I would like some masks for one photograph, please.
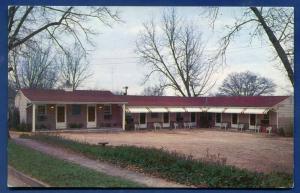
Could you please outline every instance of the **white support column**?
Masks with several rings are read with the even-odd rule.
[[[32,107],[32,132],[35,132],[36,122],[36,104],[33,104]]]
[[[122,129],[125,130],[125,104],[123,104],[122,107]]]

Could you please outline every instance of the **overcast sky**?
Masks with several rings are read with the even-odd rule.
[[[161,16],[166,7],[112,7],[113,10],[118,9],[120,12],[120,17],[125,22],[119,23],[115,23],[112,28],[107,27],[95,23],[95,28],[101,33],[93,38],[96,46],[89,56],[90,68],[93,74],[81,88],[88,89],[103,89],[115,91],[121,91],[124,86],[129,86],[128,94],[140,94],[145,87],[142,83],[145,75],[149,69],[138,61],[138,56],[135,52],[136,40],[144,22],[148,21],[153,17],[155,21],[159,22]],[[250,45],[248,31],[247,29],[240,33],[240,34],[228,49],[227,60],[227,66],[220,70],[218,76],[217,83],[210,93],[214,93],[227,75],[232,72],[241,72],[249,70],[271,79],[277,84],[276,95],[283,95],[288,94],[287,90],[291,90],[291,84],[272,59],[274,55],[273,47],[269,46],[267,37],[264,37],[265,41],[254,40]],[[222,13],[216,21],[214,31],[208,25],[209,20],[205,18],[200,7],[177,7],[176,10],[178,15],[188,21],[198,26],[203,35],[206,45],[206,49],[211,52],[216,49],[217,42],[224,32],[224,24],[232,25],[235,17],[241,12],[241,8],[223,8]],[[155,77],[147,85],[157,82],[159,78]],[[173,91],[168,90],[166,95],[174,95]]]

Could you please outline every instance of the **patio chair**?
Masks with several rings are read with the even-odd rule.
[[[258,133],[260,132],[260,128],[261,126],[260,125],[256,125],[255,128],[255,132],[259,132]]]
[[[161,130],[162,126],[160,123],[155,122],[154,124],[153,122],[153,125],[156,131],[157,128],[160,128]]]
[[[270,134],[272,130],[272,127],[270,126],[266,128],[266,131]]]
[[[242,131],[244,128],[244,124],[238,124],[238,129],[240,129]]]
[[[140,129],[140,125],[138,124],[134,124],[134,128],[136,132],[137,128],[139,130]]]
[[[174,129],[177,129],[179,125],[178,123],[174,122]]]
[[[225,123],[221,123],[221,129],[224,128],[225,130],[226,131],[228,127],[228,123],[224,122]]]

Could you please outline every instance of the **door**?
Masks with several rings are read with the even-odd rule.
[[[57,105],[56,110],[56,129],[63,129],[67,128],[66,121],[66,106],[64,105]]]
[[[256,125],[256,114],[250,114],[249,119],[249,128],[251,129],[255,129]]]
[[[87,108],[87,128],[95,128],[96,126],[96,106],[94,105],[88,105]]]
[[[239,117],[238,119],[238,114],[231,114],[231,127],[234,128],[238,128],[238,124],[239,120],[238,122]]]
[[[170,124],[169,113],[163,113],[163,127],[170,127]]]
[[[140,113],[139,120],[140,128],[147,128],[147,126],[146,113]]]

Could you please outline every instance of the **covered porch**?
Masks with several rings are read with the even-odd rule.
[[[27,105],[27,123],[32,124],[32,132],[38,131],[57,130],[76,130],[81,129],[85,130],[90,129],[121,128],[123,131],[125,128],[125,103],[116,103],[110,102],[102,103],[66,102],[55,103],[48,101],[50,102],[37,102],[31,103]]]
[[[127,114],[126,119],[129,129],[142,129],[151,128],[155,129],[170,128],[174,129],[179,128],[212,128],[233,129],[243,131],[247,130],[261,132],[273,132],[277,130],[278,126],[278,119],[277,112],[273,109],[261,107],[262,108],[244,107],[152,107],[140,107],[128,106],[126,109]]]

